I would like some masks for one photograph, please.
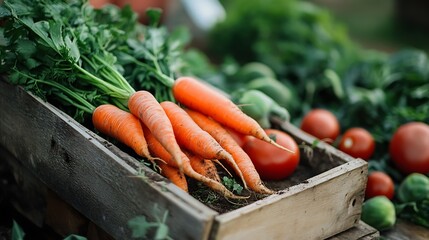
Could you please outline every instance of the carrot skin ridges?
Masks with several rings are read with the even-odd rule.
[[[232,156],[220,146],[218,142],[209,134],[200,128],[192,119],[186,112],[186,111],[176,104],[169,101],[165,101],[160,103],[160,104],[166,113],[171,122],[173,126],[174,133],[178,142],[180,146],[188,150],[205,158],[210,159],[219,159],[232,160]]]
[[[275,192],[264,186],[260,177],[253,163],[250,158],[247,154],[239,145],[234,138],[228,132],[223,126],[212,119],[203,114],[193,110],[185,109],[185,110],[198,125],[204,130],[213,136],[219,144],[233,156],[233,158],[241,171],[242,172],[245,185],[252,190],[258,193],[265,194],[271,194]]]
[[[189,193],[188,189],[188,185],[187,180],[183,172],[181,172],[178,168],[170,166],[167,164],[157,160],[157,164],[161,170],[161,175],[162,175],[168,179],[174,184],[184,191]]]
[[[196,180],[201,182],[222,195],[223,196],[230,199],[243,199],[248,198],[243,196],[238,196],[229,191],[225,186],[220,183],[202,175],[196,172],[191,166],[189,158],[182,152],[180,153],[182,154],[183,172],[184,174]],[[172,155],[168,152],[166,150],[155,138],[150,131],[145,131],[145,136],[147,140],[149,149],[153,155],[158,157],[165,161],[165,163],[171,166],[176,166],[176,162],[173,160]]]
[[[278,144],[270,138],[256,120],[247,115],[232,101],[218,90],[211,86],[191,77],[181,77],[176,79],[172,89],[174,98],[180,103],[191,109],[192,109],[209,116],[218,122],[235,130],[240,133],[253,136],[257,138],[270,143],[278,147],[287,151],[291,151]]]
[[[141,124],[139,119],[132,114],[121,109],[113,105],[108,104],[104,104],[97,107],[94,111],[92,117],[92,121],[95,128],[102,133],[115,139],[121,142],[135,151],[138,155],[146,158],[149,160],[153,160],[152,156],[150,155]]]
[[[172,125],[160,104],[151,93],[147,91],[142,90],[134,93],[129,99],[128,103],[128,107],[131,113],[139,118],[154,136],[161,144],[173,157],[177,164],[178,168],[182,171],[182,164],[181,151],[180,147],[176,141]]]
[[[211,160],[205,159],[197,155],[190,153],[192,152],[185,151],[187,152],[184,152],[189,159],[192,167],[196,172],[202,175],[212,179],[218,182],[221,182],[221,180],[216,167],[213,161]]]

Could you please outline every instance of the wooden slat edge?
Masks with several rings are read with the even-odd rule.
[[[321,189],[328,189],[341,185],[338,189],[332,189],[332,191],[341,191],[341,194],[345,193],[345,200],[337,203],[339,204],[335,211],[343,211],[342,216],[343,220],[348,219],[348,221],[331,225],[330,229],[324,229],[320,236],[312,236],[314,240],[324,236],[325,238],[338,233],[357,224],[360,217],[361,207],[364,198],[365,178],[360,176],[366,176],[367,172],[367,163],[362,160],[356,159],[328,171],[323,174],[310,178],[306,183],[302,183],[291,187],[283,191],[279,194],[273,195],[252,204],[233,211],[216,217],[212,239],[215,239],[220,236],[226,239],[233,239],[239,237],[252,239],[253,234],[258,230],[267,229],[266,237],[274,237],[269,234],[280,234],[268,226],[266,222],[277,225],[281,224],[288,219],[287,214],[283,217],[279,211],[285,211],[278,207],[285,205],[291,206],[291,202],[295,201],[296,197],[310,194],[325,195]],[[283,230],[285,235],[297,237],[300,233],[296,233],[293,226],[284,226]],[[319,228],[325,224],[335,222],[335,219],[326,219],[325,223],[320,222],[321,226],[314,225],[307,227],[312,227]],[[324,204],[333,205],[328,199],[314,199],[313,201],[323,201]],[[300,221],[305,218],[303,214],[297,218],[293,216],[296,221]],[[352,188],[348,187],[343,187],[343,182],[348,185],[355,184]],[[306,209],[296,210],[299,212],[309,214]],[[271,212],[278,216],[270,217],[266,214]],[[261,223],[255,226],[254,219]],[[302,203],[296,202],[297,209]],[[326,210],[321,205],[321,211]],[[350,179],[350,181],[344,182],[345,179]],[[359,182],[353,182],[359,178]],[[340,199],[342,195],[335,197]],[[248,226],[249,232],[245,232]],[[316,203],[312,203],[313,208]],[[241,233],[238,229],[243,229]],[[333,186],[334,181],[337,185]],[[329,216],[333,218],[337,216]],[[307,214],[306,218],[310,217]]]
[[[329,180],[348,173],[356,169],[362,169],[363,172],[367,165],[365,161],[357,159],[322,173],[311,178],[304,182],[290,187],[277,193],[272,195],[253,203],[248,205],[224,214],[217,216],[216,219],[221,222],[224,221],[229,221],[242,215],[246,213],[252,212],[259,208],[262,205],[266,206],[282,200],[283,199],[288,198],[293,195],[301,192],[307,189],[313,188]],[[361,173],[365,175],[365,172]]]

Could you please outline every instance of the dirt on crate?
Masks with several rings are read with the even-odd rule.
[[[329,158],[328,151],[317,148],[313,148],[307,145],[307,148],[303,147],[303,140],[297,138],[292,134],[296,142],[301,145],[300,150],[300,162],[296,170],[290,176],[283,180],[275,181],[264,181],[265,186],[276,191],[282,191],[286,190],[290,187],[301,183],[305,183],[308,179],[336,166],[340,163],[338,163]],[[253,203],[268,196],[244,189],[238,194],[234,192],[236,194],[242,196],[248,196],[248,198],[241,200],[237,200],[227,199],[201,183],[187,177],[189,193],[190,195],[210,208],[221,214],[234,210]],[[134,167],[138,167],[132,158],[139,159],[134,152],[125,147],[120,143],[108,138],[111,141],[115,141],[115,145],[105,141],[104,145],[129,164]],[[235,176],[228,175],[226,171],[221,167],[218,166],[218,172],[222,180],[225,175],[229,178],[233,178],[241,185],[240,179]],[[155,173],[155,171],[146,171],[147,177],[160,181],[163,177]],[[152,164],[144,164],[150,168]],[[311,148],[311,154],[307,151]],[[276,128],[281,129],[277,125]],[[229,172],[233,172],[231,168]],[[98,136],[93,137],[98,138]]]
[[[189,179],[189,191],[192,196],[220,214],[228,212],[253,203],[268,196],[267,195],[259,194],[245,189],[238,195],[243,196],[250,196],[246,199],[242,200],[235,200],[227,199],[220,195],[209,189],[205,186],[198,182]],[[300,164],[292,175],[283,180],[273,181],[264,181],[265,186],[275,191],[280,191],[285,190],[291,186],[306,182],[310,178],[318,174],[314,171],[315,170],[304,164]],[[225,176],[221,171],[221,177]]]

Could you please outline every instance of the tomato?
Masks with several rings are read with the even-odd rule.
[[[396,211],[394,203],[391,200],[384,196],[376,196],[364,202],[362,208],[361,220],[373,227],[379,231],[384,231],[393,228],[395,224],[397,219],[396,215]]]
[[[361,158],[367,161],[371,157],[374,152],[375,148],[375,143],[374,139],[370,133],[364,128],[355,127],[347,130],[343,135],[338,146],[339,149],[353,157],[357,158]]]
[[[408,174],[415,172],[425,174],[429,173],[429,125],[421,122],[410,122],[400,126],[393,135],[389,144],[389,153],[394,163],[401,172]]]
[[[271,144],[249,136],[243,146],[243,150],[249,155],[257,171],[260,175],[261,179],[266,180],[279,180],[284,179],[292,174],[296,169],[300,160],[300,154],[298,145],[290,135],[282,131],[274,129],[265,129],[266,133],[270,136],[273,136],[277,143],[293,151],[292,153],[279,148]]]
[[[327,141],[329,143],[333,143],[338,136],[340,132],[340,125],[335,115],[331,112],[327,110],[323,109],[313,109],[306,114],[302,120],[300,128],[305,132],[306,132],[321,140]]]
[[[368,176],[367,184],[365,192],[365,198],[368,199],[377,196],[384,196],[390,199],[393,199],[395,190],[394,183],[391,177],[387,174],[383,172],[379,171],[373,171],[375,172],[371,172]]]

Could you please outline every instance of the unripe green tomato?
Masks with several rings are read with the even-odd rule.
[[[426,175],[419,173],[412,173],[403,180],[398,187],[397,196],[400,201],[404,203],[407,202],[416,202],[420,201],[424,199],[429,199],[429,179]]]
[[[362,207],[362,213],[361,218],[364,222],[380,231],[387,230],[393,227],[396,222],[396,214],[395,207],[391,200],[384,196],[379,196],[371,198],[365,201]]]

